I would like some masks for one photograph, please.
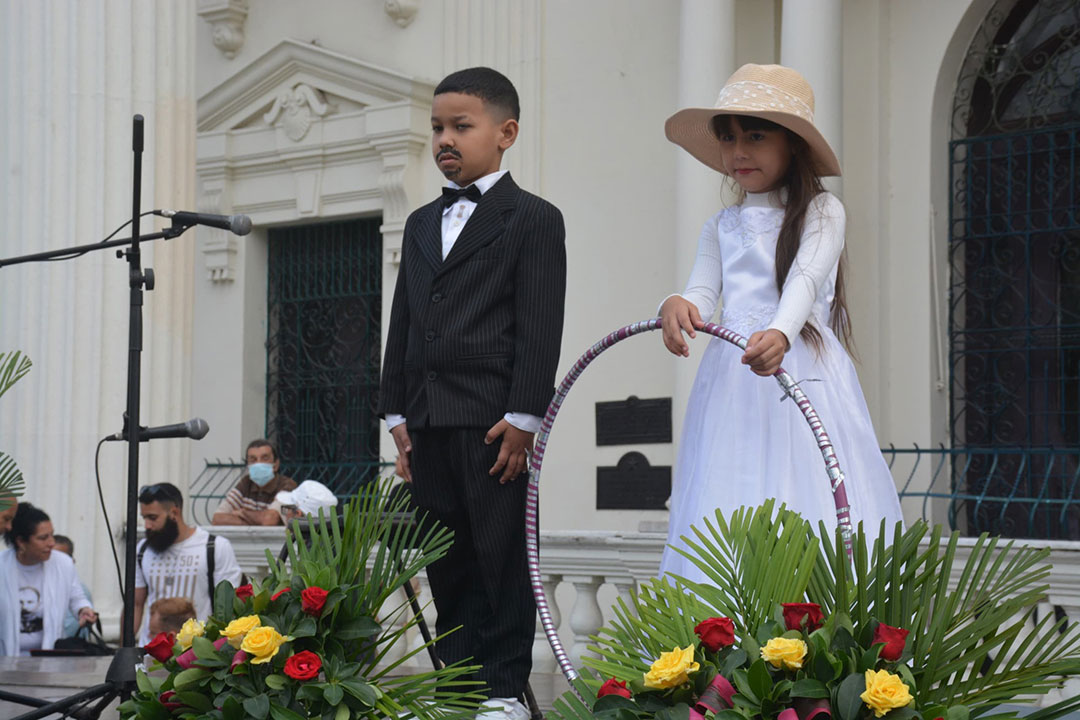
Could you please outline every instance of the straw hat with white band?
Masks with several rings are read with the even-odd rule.
[[[809,84],[798,71],[783,66],[747,64],[738,69],[726,82],[713,108],[687,108],[676,113],[666,121],[665,132],[668,139],[682,147],[707,166],[726,174],[722,164],[720,143],[713,128],[712,118],[718,115],[745,115],[769,120],[800,136],[808,144],[818,176],[839,176],[841,172],[837,157],[814,123],[814,94]]]

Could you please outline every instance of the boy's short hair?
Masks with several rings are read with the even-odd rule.
[[[454,72],[444,78],[435,89],[434,95],[449,93],[459,93],[480,98],[487,107],[508,118],[519,120],[520,116],[519,98],[515,87],[507,77],[495,70],[487,67],[474,67]]]
[[[150,607],[150,616],[157,614],[160,620],[160,632],[179,632],[186,620],[197,617],[196,611],[190,599],[183,597],[169,597],[156,600]]]

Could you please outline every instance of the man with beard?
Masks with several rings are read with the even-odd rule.
[[[187,598],[193,603],[198,618],[207,618],[212,612],[212,600],[214,589],[222,580],[228,580],[235,586],[240,584],[241,572],[233,548],[226,538],[212,535],[202,528],[188,526],[182,517],[183,499],[178,488],[170,483],[161,483],[141,488],[139,495],[140,509],[145,527],[145,538],[137,549],[134,621],[139,630],[139,642],[144,645],[149,641],[147,625],[144,621],[144,608],[161,598]]]

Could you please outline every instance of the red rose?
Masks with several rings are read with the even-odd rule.
[[[875,629],[873,637],[872,644],[885,643],[880,652],[880,657],[888,661],[897,661],[903,653],[906,643],[906,639],[909,634],[908,630],[890,626],[884,623],[879,623]]]
[[[301,594],[303,612],[316,617],[320,616],[324,607],[328,593],[323,589],[314,585],[303,590]]]
[[[693,629],[700,639],[703,646],[711,652],[717,652],[720,648],[734,644],[734,625],[732,619],[725,617],[713,617],[702,621]]]
[[[170,632],[164,632],[158,634],[149,644],[144,647],[144,650],[158,661],[163,663],[172,658],[172,651],[175,644],[175,635]]]
[[[627,686],[625,681],[618,681],[611,677],[601,686],[597,694],[598,698],[608,695],[617,695],[626,698],[631,698],[631,693]]]
[[[251,583],[237,587],[235,590],[236,597],[242,600],[252,597],[254,593]]]
[[[282,595],[289,592],[291,588],[287,587],[280,590],[271,596],[271,601],[275,601]]]
[[[242,650],[238,650],[234,655],[230,665],[230,672],[234,672],[237,667],[247,660],[247,653]]]
[[[788,630],[802,630],[802,622],[806,617],[806,628],[808,632],[818,629],[824,624],[824,618],[820,606],[815,603],[782,603],[784,621]]]
[[[169,690],[161,694],[158,699],[169,712],[184,707],[183,703],[177,702],[172,702],[171,698],[176,695],[175,691]]]
[[[321,668],[322,664],[320,657],[316,654],[310,651],[305,650],[289,657],[284,666],[284,673],[289,677],[295,680],[302,681],[313,679],[317,677]]]

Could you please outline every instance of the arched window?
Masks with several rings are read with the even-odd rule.
[[[1021,536],[1076,537],[1080,528],[1080,347],[1080,4],[1074,0],[1000,0],[988,14],[966,56],[955,94],[950,151],[950,430],[954,447],[967,449],[972,460],[957,479],[970,499],[963,510],[970,530]]]

